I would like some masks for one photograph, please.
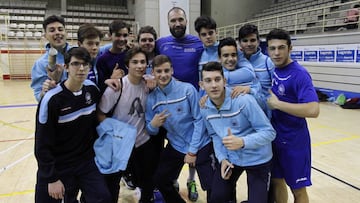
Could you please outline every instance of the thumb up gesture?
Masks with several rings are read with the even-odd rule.
[[[227,132],[227,136],[224,136],[222,139],[222,141],[225,147],[229,150],[236,150],[241,148],[244,147],[244,142],[242,138],[237,136],[233,135],[230,128],[228,128]]]

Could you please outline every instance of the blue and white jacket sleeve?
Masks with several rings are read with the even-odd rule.
[[[42,58],[41,58],[36,61],[35,62],[32,68],[31,75],[31,88],[33,89],[34,93],[35,99],[39,102],[41,98],[40,96],[42,89],[43,82],[48,78],[46,70],[46,67],[47,63],[46,65],[43,59],[42,61],[43,55]]]
[[[154,128],[151,124],[152,119],[154,118],[155,114],[154,110],[152,109],[154,101],[152,94],[155,94],[155,92],[151,92],[153,93],[149,94],[147,99],[146,106],[145,118],[146,122],[146,128],[147,132],[151,135],[155,135],[158,134],[159,130],[159,128],[155,127]],[[154,91],[156,91],[155,89]]]
[[[248,106],[244,109],[244,112],[254,130],[254,132],[252,132],[243,137],[242,137],[244,141],[244,148],[253,149],[261,147],[261,146],[269,144],[271,141],[275,139],[275,137],[276,133],[271,124],[269,120],[261,109],[259,105],[258,105],[253,97],[248,97],[248,99],[253,101],[248,102]]]
[[[190,104],[192,117],[194,118],[193,125],[194,125],[194,129],[190,145],[188,151],[195,154],[198,152],[199,148],[203,141],[202,136],[205,136],[205,129],[204,122],[200,113],[200,108],[198,102],[199,100],[198,93],[195,88],[192,85],[191,87],[187,93],[187,96],[189,100]]]

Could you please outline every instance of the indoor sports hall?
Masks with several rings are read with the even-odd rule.
[[[293,50],[291,57],[307,68],[319,93],[325,97],[320,103],[320,114],[318,118],[307,119],[311,136],[312,158],[312,186],[307,188],[310,202],[321,203],[354,203],[360,200],[360,109],[344,109],[338,103],[339,94],[347,99],[360,97],[360,31],[357,26],[349,28],[344,20],[347,11],[360,2],[359,0],[227,0],[220,1],[208,0],[106,0],[99,1],[93,0],[61,0],[57,1],[43,0],[0,0],[0,154],[0,203],[32,203],[34,199],[37,165],[34,155],[34,137],[37,103],[30,85],[31,81],[31,69],[35,60],[45,52],[44,47],[46,43],[42,22],[47,16],[54,14],[63,16],[66,23],[67,41],[72,45],[77,45],[77,30],[82,23],[92,23],[104,33],[102,45],[110,43],[108,24],[115,19],[120,19],[131,25],[132,32],[136,37],[139,27],[152,24],[160,37],[170,34],[166,20],[167,10],[174,6],[182,7],[188,14],[188,33],[197,35],[194,29],[194,20],[201,15],[210,15],[218,22],[218,39],[229,37],[237,38],[239,28],[249,21],[258,26],[262,41],[271,28],[282,28],[290,31],[293,42]],[[138,203],[139,194],[137,190],[129,190],[121,183],[119,203]],[[242,175],[237,184],[237,202],[247,201],[246,175]],[[184,165],[179,179],[180,193],[188,202],[186,183],[188,175],[188,166]],[[195,202],[206,203],[205,192],[201,190],[199,179],[195,177],[200,198]],[[294,201],[289,190],[289,203]]]

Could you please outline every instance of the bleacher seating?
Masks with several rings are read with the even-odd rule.
[[[38,31],[34,33],[34,37],[37,38],[41,38],[42,36],[42,32]]]
[[[25,32],[25,37],[30,38],[34,37],[33,36],[33,32],[29,31]]]
[[[15,36],[19,38],[23,38],[25,36],[24,32],[20,31],[16,32]]]
[[[69,33],[68,36],[69,39],[76,39],[77,36],[75,34],[79,26],[84,23],[91,23],[98,27],[104,33],[108,32],[108,26],[112,21],[116,19],[120,19],[129,24],[133,24],[135,20],[135,15],[129,15],[127,9],[123,7],[119,6],[108,6],[96,4],[85,4],[84,6],[68,5],[66,12],[61,12],[61,14],[65,19],[67,23],[66,28]],[[109,39],[105,37],[104,40]]]
[[[15,0],[11,1],[4,1],[0,2],[0,16],[4,16],[0,19],[0,23],[8,24],[8,29],[7,36],[10,38],[24,38],[29,37],[29,38],[33,37],[35,32],[41,32],[43,26],[35,26],[34,22],[35,24],[41,24],[44,19],[46,8],[47,3],[42,1],[24,1]]]
[[[305,0],[301,1],[295,0],[283,0],[273,4],[262,12],[256,13],[252,19],[245,22],[221,28],[218,29],[219,39],[226,37],[237,37],[237,31],[244,23],[252,23],[258,26],[260,35],[264,35],[274,28],[282,28],[287,30],[292,34],[314,33],[319,32],[334,31],[347,25],[344,21],[346,11],[355,3],[360,4],[360,0],[355,0],[343,3],[339,0]]]
[[[46,16],[47,12],[52,13],[52,9],[51,11],[47,9],[47,2],[39,0],[40,1],[13,0],[12,1],[0,2],[0,23],[7,24],[10,32],[6,31],[5,33],[9,38],[32,37],[38,38],[42,31],[42,23]],[[66,28],[69,33],[69,39],[77,39],[76,33],[79,26],[84,23],[92,23],[105,33],[108,32],[108,25],[115,19],[121,19],[130,24],[134,24],[135,19],[135,15],[129,15],[127,8],[121,6],[97,4],[86,4],[82,5],[68,5],[66,10],[59,13],[60,15],[64,17],[66,24]]]

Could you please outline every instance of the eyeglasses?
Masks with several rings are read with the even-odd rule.
[[[82,66],[86,69],[90,67],[90,64],[86,62],[83,63],[75,61],[73,62],[71,62],[70,65],[76,68],[80,68]]]
[[[152,38],[142,38],[141,37],[140,42],[143,42],[144,43],[148,41],[149,42],[154,42],[154,39]]]
[[[128,34],[126,34],[116,33],[115,35],[116,37],[120,37],[127,38],[128,36]]]
[[[205,37],[208,35],[211,36],[216,32],[212,30],[210,31],[206,33],[207,32],[200,33],[200,36]]]

